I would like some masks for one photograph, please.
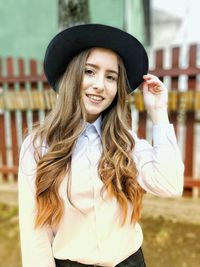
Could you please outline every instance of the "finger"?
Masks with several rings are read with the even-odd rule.
[[[150,90],[151,93],[155,95],[159,95],[163,92],[158,92],[153,90]]]
[[[153,88],[156,92],[160,92],[164,91],[164,88],[160,86],[154,86]]]
[[[164,91],[163,90],[159,90],[158,88],[158,90],[152,87],[152,88],[149,89],[150,91],[156,94],[160,94]]]
[[[143,82],[143,86],[142,90],[144,94],[152,93],[155,94],[160,94],[162,90],[158,89],[158,87],[157,86],[153,87],[147,86],[149,85],[145,82],[144,84]]]
[[[146,80],[147,84],[150,84],[161,85],[162,83],[159,79],[153,78]]]
[[[145,81],[143,84],[143,93],[149,93],[149,89],[147,83]]]
[[[155,93],[155,89],[154,91],[153,88],[150,87],[149,89],[149,93],[150,92],[154,94]]]
[[[143,75],[143,79],[147,80],[152,78],[150,74],[145,74],[147,75]]]
[[[147,73],[149,74],[143,75],[143,77],[146,81],[147,80],[151,79],[158,80],[160,79],[156,76],[152,74]]]
[[[153,88],[149,88],[149,92],[155,95],[158,95],[162,93],[159,91],[155,91]]]

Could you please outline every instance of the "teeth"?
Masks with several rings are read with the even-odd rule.
[[[96,100],[103,100],[103,97],[94,95],[86,95],[90,98]]]

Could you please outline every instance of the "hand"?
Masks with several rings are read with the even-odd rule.
[[[167,111],[168,97],[168,91],[167,89],[161,81],[155,76],[151,74],[148,74],[143,76],[144,79],[143,90],[144,103],[148,113],[151,119],[154,124],[163,123],[168,124],[169,120]]]
[[[144,80],[143,87],[143,91],[144,103],[147,110],[149,112],[152,110],[156,110],[164,108],[167,108],[168,98],[168,91],[164,84],[155,76],[151,74],[148,74],[143,76]]]

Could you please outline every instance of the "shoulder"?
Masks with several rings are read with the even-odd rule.
[[[20,153],[21,154],[23,153],[34,154],[37,149],[42,156],[46,151],[47,151],[48,147],[45,141],[42,142],[40,137],[35,138],[34,134],[29,134],[29,135],[25,137],[21,146]]]
[[[29,134],[31,135],[26,136],[22,143],[20,150],[20,159],[23,155],[24,154],[30,153],[32,154],[34,153],[34,149],[33,142],[34,137],[33,134]]]
[[[41,145],[41,140],[42,139],[38,138],[34,141],[35,137],[34,134],[29,134],[31,135],[26,136],[21,146],[19,159],[19,163],[18,178],[19,187],[24,187],[21,185],[27,185],[31,188],[33,188],[31,190],[35,188],[35,177],[37,169],[37,155],[36,150],[38,149],[43,153],[47,150],[45,145]]]
[[[35,138],[34,134],[28,134],[30,135],[26,136],[21,146],[19,158],[19,165],[24,166],[30,166],[36,165],[37,159],[36,160],[38,153],[41,157],[42,156],[47,152],[47,146],[45,142],[42,143],[40,138],[39,137],[35,139]]]

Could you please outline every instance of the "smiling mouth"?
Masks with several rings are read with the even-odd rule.
[[[97,101],[99,102],[104,100],[105,99],[101,96],[89,94],[86,94],[86,96],[92,100]]]

